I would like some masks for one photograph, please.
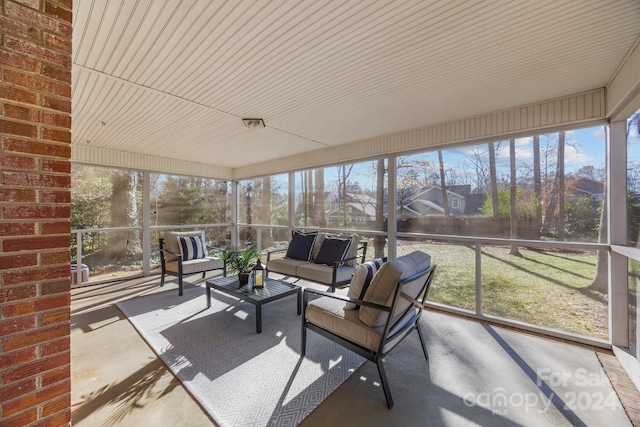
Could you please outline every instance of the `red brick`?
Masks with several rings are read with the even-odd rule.
[[[52,281],[48,281],[41,285],[41,295],[44,296],[52,295],[70,291],[70,284],[71,282],[70,275],[65,277],[58,280]]]
[[[71,182],[70,175],[53,175],[37,173],[15,172],[4,172],[2,175],[4,185],[36,187],[63,188],[70,188]]]
[[[71,143],[71,132],[68,130],[61,130],[57,129],[43,128],[42,137],[43,139],[53,141],[64,142]]]
[[[3,81],[23,87],[50,94],[66,97],[70,97],[71,91],[70,85],[65,84],[42,77],[23,73],[15,70],[5,69],[3,73]]]
[[[42,170],[45,172],[56,172],[61,173],[70,174],[71,170],[71,164],[69,160],[65,160],[42,159]]]
[[[25,153],[36,155],[43,155],[70,159],[71,151],[70,146],[65,144],[53,144],[36,141],[28,141],[20,139],[10,138],[3,138],[3,146],[5,151]]]
[[[72,107],[70,99],[63,99],[51,96],[43,95],[42,102],[42,106],[48,108],[56,110],[62,112],[71,113],[71,109]]]
[[[64,380],[70,378],[70,367],[66,365],[66,367],[56,370],[45,373],[42,376],[42,386],[45,387],[56,383]]]
[[[3,280],[4,286],[10,286],[24,284],[32,282],[51,280],[70,277],[70,267],[68,266],[50,266],[39,268],[34,268],[26,270],[14,270],[6,271],[3,276]]]
[[[4,371],[3,378],[4,384],[8,384],[32,377],[70,365],[70,352],[65,352],[52,357],[44,358]]]
[[[3,417],[10,416],[19,412],[68,393],[70,393],[70,382],[67,381],[27,395],[3,404],[2,407],[2,413]]]
[[[71,233],[70,222],[66,221],[67,222],[48,222],[42,224],[42,233],[43,235]],[[71,200],[65,200],[59,196],[55,200],[61,203],[69,203]],[[51,197],[43,197],[41,201],[47,203],[52,202]],[[51,191],[46,193],[52,193]],[[70,196],[67,197],[70,199]]]
[[[4,34],[13,34],[26,39],[38,42],[40,39],[40,32],[38,29],[19,21],[12,19],[0,15],[0,28],[2,28]]]
[[[66,426],[70,425],[71,419],[71,412],[69,408],[67,410],[56,415],[50,418],[45,419],[29,427],[55,427]]]
[[[17,334],[31,330],[35,329],[37,325],[37,318],[34,316],[27,316],[23,317],[0,321],[0,336],[4,337]]]
[[[6,15],[17,20],[42,28],[67,37],[71,37],[72,33],[72,26],[32,10],[11,2],[5,2],[5,11]]]
[[[3,340],[3,351],[8,351],[20,349],[22,348],[45,343],[49,341],[69,335],[70,331],[70,325],[66,324],[47,328],[39,329],[35,331],[25,333],[8,337]],[[6,375],[10,375],[5,372],[5,382],[6,380]],[[20,367],[16,369],[24,369]],[[54,367],[60,366],[59,364]]]
[[[37,325],[37,320],[35,316],[29,316],[27,317],[23,317],[0,321],[0,336],[7,336],[16,334],[30,330],[34,329]]]
[[[41,254],[41,260],[43,265],[47,265],[62,264],[64,263],[69,264],[70,262],[70,252],[67,247],[67,250],[52,252],[46,252]],[[68,224],[67,227],[71,227]]]
[[[0,402],[5,402],[11,399],[13,399],[25,394],[36,390],[36,383],[35,379],[29,379],[12,385],[0,388]]]
[[[70,54],[72,51],[72,44],[70,39],[66,38],[62,38],[55,35],[48,33],[44,33],[44,45],[58,50]]]
[[[36,201],[36,190],[18,189],[0,188],[0,202],[7,202],[30,203]],[[2,225],[0,225],[0,235],[6,236],[7,234],[2,232]],[[24,223],[19,225],[25,225]]]
[[[54,309],[57,307],[65,307],[60,303],[64,302],[69,305],[69,282],[68,279],[66,289],[56,293],[67,292],[67,294],[54,297],[33,299],[12,304],[5,304],[2,308],[2,316],[6,318],[21,316],[29,314],[42,312],[48,310]],[[54,320],[54,318],[60,318],[65,317],[68,321],[69,315],[67,308],[50,313],[52,314],[46,313],[47,319],[44,321],[48,323],[48,327]]]
[[[70,350],[70,338],[66,337],[58,340],[46,343],[41,346],[41,351],[42,357],[45,357],[60,353],[65,352]]]
[[[35,126],[30,124],[8,120],[0,119],[0,133],[15,135],[24,137],[35,138],[38,136],[38,128]]]
[[[33,170],[37,168],[36,160],[32,157],[2,154],[0,152],[0,168],[7,169],[14,169]]]
[[[56,249],[70,248],[70,236],[47,236],[45,237],[28,237],[17,239],[4,239],[3,246],[4,252],[13,252],[25,250]]]
[[[60,4],[71,10],[72,8],[73,0],[59,0],[55,1],[59,4]]]
[[[42,417],[47,417],[49,416],[65,410],[69,408],[71,403],[70,399],[70,395],[68,395],[54,401],[48,403],[43,406]]]
[[[29,59],[23,56],[15,54],[11,52],[5,51],[0,51],[0,63],[4,65],[20,69],[28,72],[35,73],[40,72],[40,62],[35,60]]]
[[[64,83],[71,84],[71,70],[65,69],[51,65],[47,64],[42,64],[42,75],[59,81]]]
[[[1,84],[0,85],[0,98],[34,105],[38,105],[38,94],[35,92]]]
[[[28,267],[37,266],[38,261],[37,254],[33,253],[29,254],[23,254],[4,256],[0,255],[0,271],[5,270]]]
[[[0,365],[3,369],[7,369],[13,366],[30,362],[37,359],[36,347],[33,347],[9,353],[0,353]],[[0,398],[0,401],[4,400]]]
[[[0,223],[0,235],[5,237],[14,236],[21,236],[34,235],[36,229],[34,223],[10,223],[6,222],[4,223]]]
[[[4,303],[18,301],[27,299],[35,297],[37,293],[37,289],[35,285],[29,285],[25,286],[6,288],[0,288],[0,303]],[[3,349],[4,352],[8,349]]]
[[[66,219],[70,218],[70,206],[5,206],[1,208],[4,219]],[[39,249],[37,248],[32,248],[12,241],[12,247],[20,247],[20,250]],[[61,246],[45,244],[40,248],[54,248]],[[13,250],[11,249],[7,249],[6,242],[5,243],[4,250]],[[50,240],[49,236],[46,240]]]
[[[39,8],[39,0],[13,0],[24,5],[32,8],[38,10]]]
[[[57,322],[53,321],[60,318],[66,318],[68,321],[69,315],[66,311],[66,307],[70,307],[70,300],[69,287],[67,285],[66,294],[55,296],[54,297],[40,298],[34,302],[34,311],[38,312],[62,308],[65,308],[62,313],[60,310],[51,313],[43,314],[43,327]],[[45,316],[50,315],[46,319],[45,323]]]
[[[68,23],[72,23],[72,12],[57,5],[49,1],[45,1],[45,12],[50,15],[54,16]]]
[[[4,108],[5,116],[9,118],[13,118],[26,121],[35,122],[48,125],[69,128],[71,125],[71,116],[58,114],[43,110],[7,104]]]
[[[2,427],[23,427],[34,422],[38,419],[38,408],[31,410],[27,412],[22,413],[12,418],[2,418]]]

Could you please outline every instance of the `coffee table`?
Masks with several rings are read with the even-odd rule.
[[[265,278],[265,284],[263,288],[254,288],[251,283],[240,287],[237,275],[227,277],[210,279],[206,281],[206,286],[207,308],[211,308],[211,288],[226,294],[233,296],[252,304],[256,307],[256,332],[261,334],[262,328],[262,305],[284,298],[291,295],[297,294],[297,314],[301,316],[302,298],[302,288],[294,284],[280,280]]]

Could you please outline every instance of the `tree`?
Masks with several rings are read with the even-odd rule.
[[[129,171],[123,170],[112,170],[111,223],[112,227],[129,227],[138,225],[137,193],[138,175]],[[108,260],[113,260],[120,259],[123,255],[127,258],[133,259],[137,254],[141,252],[141,243],[138,231],[123,230],[125,231],[114,231],[109,233],[108,243],[105,249],[105,255]]]
[[[565,142],[565,131],[560,131],[558,139],[558,149],[557,154],[558,154],[556,178],[558,184],[557,191],[558,210],[557,217],[557,232],[558,240],[563,241],[566,239],[565,232],[565,179],[564,164]]]
[[[534,188],[536,200],[535,219],[535,223],[536,229],[539,232],[542,226],[542,206],[541,202],[542,198],[542,190],[540,162],[540,147],[539,136],[535,135],[533,138],[533,158]]]
[[[510,212],[510,239],[514,240],[518,238],[518,229],[517,206],[517,192],[516,169],[515,146],[515,139],[511,139],[510,142]],[[510,255],[521,256],[517,244],[511,244]]]
[[[440,173],[440,184],[442,196],[443,202],[442,200],[444,212],[445,217],[450,215],[448,199],[446,186],[445,179],[445,174],[443,158],[442,151],[438,150],[439,167]]]
[[[375,215],[375,226],[377,231],[385,230],[384,223],[384,187],[385,189],[384,180],[386,175],[384,159],[379,159],[377,162],[376,172],[377,171],[376,177],[377,185]],[[385,237],[377,234],[373,239],[374,253],[376,259],[384,256],[384,249],[386,241]]]
[[[320,227],[326,227],[325,203],[324,182],[324,168],[319,168],[315,170],[315,180],[314,197],[314,201],[316,212],[315,218],[316,220],[316,224]]]

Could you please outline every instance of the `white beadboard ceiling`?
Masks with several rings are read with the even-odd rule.
[[[73,67],[73,145],[235,168],[383,135],[605,87],[640,37],[640,2],[636,0],[421,0],[83,0],[74,0]],[[242,124],[242,117],[263,118],[267,127],[249,130]]]

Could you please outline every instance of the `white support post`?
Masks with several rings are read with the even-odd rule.
[[[626,214],[626,166],[627,162],[626,149],[626,120],[610,123],[607,148],[607,172],[608,222],[607,226],[610,245],[626,245],[627,231]],[[615,346],[626,348],[629,344],[629,334],[627,274],[627,257],[610,250],[609,263],[609,329],[611,342]]]
[[[387,228],[388,232],[387,237],[388,241],[387,250],[389,259],[395,259],[397,256],[397,241],[396,234],[397,230],[396,211],[395,207],[396,205],[396,156],[389,156],[387,161],[388,161],[387,167],[388,173],[388,190],[387,213]],[[380,192],[382,189],[378,189]]]
[[[231,181],[231,211],[232,216],[231,221],[231,244],[233,248],[238,247],[239,241],[238,218],[238,182],[234,180],[235,181]]]
[[[143,227],[142,238],[143,276],[149,276],[150,274],[151,241],[150,236],[151,213],[150,202],[150,171],[143,171],[143,191],[142,189],[143,196]]]

